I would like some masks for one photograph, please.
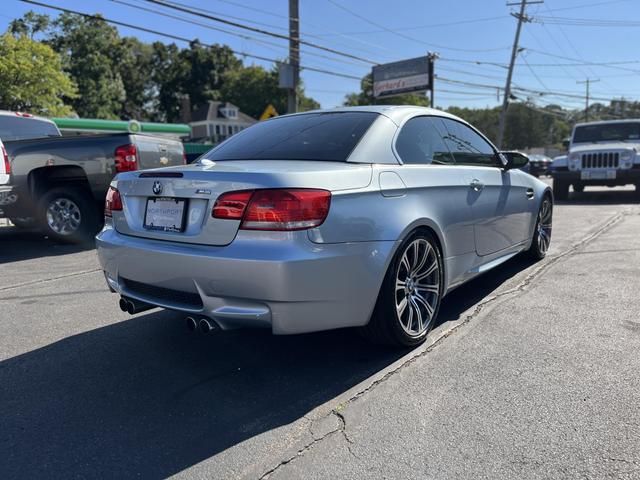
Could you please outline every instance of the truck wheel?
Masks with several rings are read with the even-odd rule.
[[[578,193],[582,193],[584,190],[584,185],[582,184],[577,184],[577,183],[572,185],[573,187],[574,192]]]
[[[36,218],[30,217],[10,217],[9,219],[12,224],[16,227],[22,229],[27,229],[34,228],[37,224]]]
[[[553,181],[553,191],[554,199],[562,201],[568,199],[569,184],[566,182],[558,180],[554,178]]]
[[[99,214],[97,206],[92,196],[85,190],[78,188],[59,188],[50,189],[44,196],[40,204],[40,220],[45,234],[58,241],[66,243],[83,243],[92,240],[98,229],[99,221]]]

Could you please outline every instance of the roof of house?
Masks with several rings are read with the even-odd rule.
[[[234,108],[238,110],[237,117],[230,119],[232,120],[236,120],[248,123],[255,123],[257,120],[250,116],[240,111],[238,107],[228,102],[212,101],[208,101],[208,104],[203,105],[193,111],[191,117],[192,122],[222,119],[228,118],[221,112],[224,109]]]

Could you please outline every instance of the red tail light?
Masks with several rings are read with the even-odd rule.
[[[10,174],[11,172],[11,166],[10,164],[8,155],[4,146],[0,144],[0,147],[3,159],[6,174]]]
[[[115,149],[115,166],[117,173],[138,170],[138,157],[136,144],[128,144],[120,146]]]
[[[183,165],[187,165],[188,161],[186,152],[183,151],[182,155],[183,161]]]
[[[327,217],[330,205],[331,193],[325,190],[309,189],[267,189],[263,190],[232,192],[221,195],[216,202],[211,214],[214,218],[237,219],[242,219],[240,229],[251,230],[264,230],[285,231],[309,229],[321,225]]]
[[[112,217],[112,211],[123,211],[123,206],[122,201],[120,193],[117,189],[113,187],[109,187],[106,197],[105,202],[105,208],[104,213],[105,217]]]
[[[248,203],[254,191],[238,191],[236,192],[230,192],[220,195],[216,201],[212,210],[212,218],[229,219],[241,220],[243,216]]]

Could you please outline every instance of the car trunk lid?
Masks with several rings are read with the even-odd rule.
[[[372,168],[367,164],[351,164],[343,162],[252,160],[248,161],[203,162],[183,167],[151,170],[120,175],[116,183],[122,197],[124,210],[113,214],[114,227],[123,234],[168,241],[213,245],[225,245],[232,242],[240,225],[240,220],[211,218],[211,211],[218,196],[226,192],[270,188],[315,188],[336,191],[364,188],[371,182]],[[158,211],[167,213],[181,225],[165,230],[152,229],[151,220]]]

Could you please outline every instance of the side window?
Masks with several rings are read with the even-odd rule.
[[[456,164],[478,166],[491,166],[495,167],[499,166],[498,159],[492,147],[486,140],[473,130],[467,126],[459,122],[446,118],[440,118],[446,130],[444,137],[445,142],[455,159]]]
[[[422,116],[424,117],[416,117],[406,122],[399,134],[396,143],[396,149],[404,164],[451,164],[455,162],[443,140],[441,133],[442,127],[438,128],[436,121],[431,117]]]

